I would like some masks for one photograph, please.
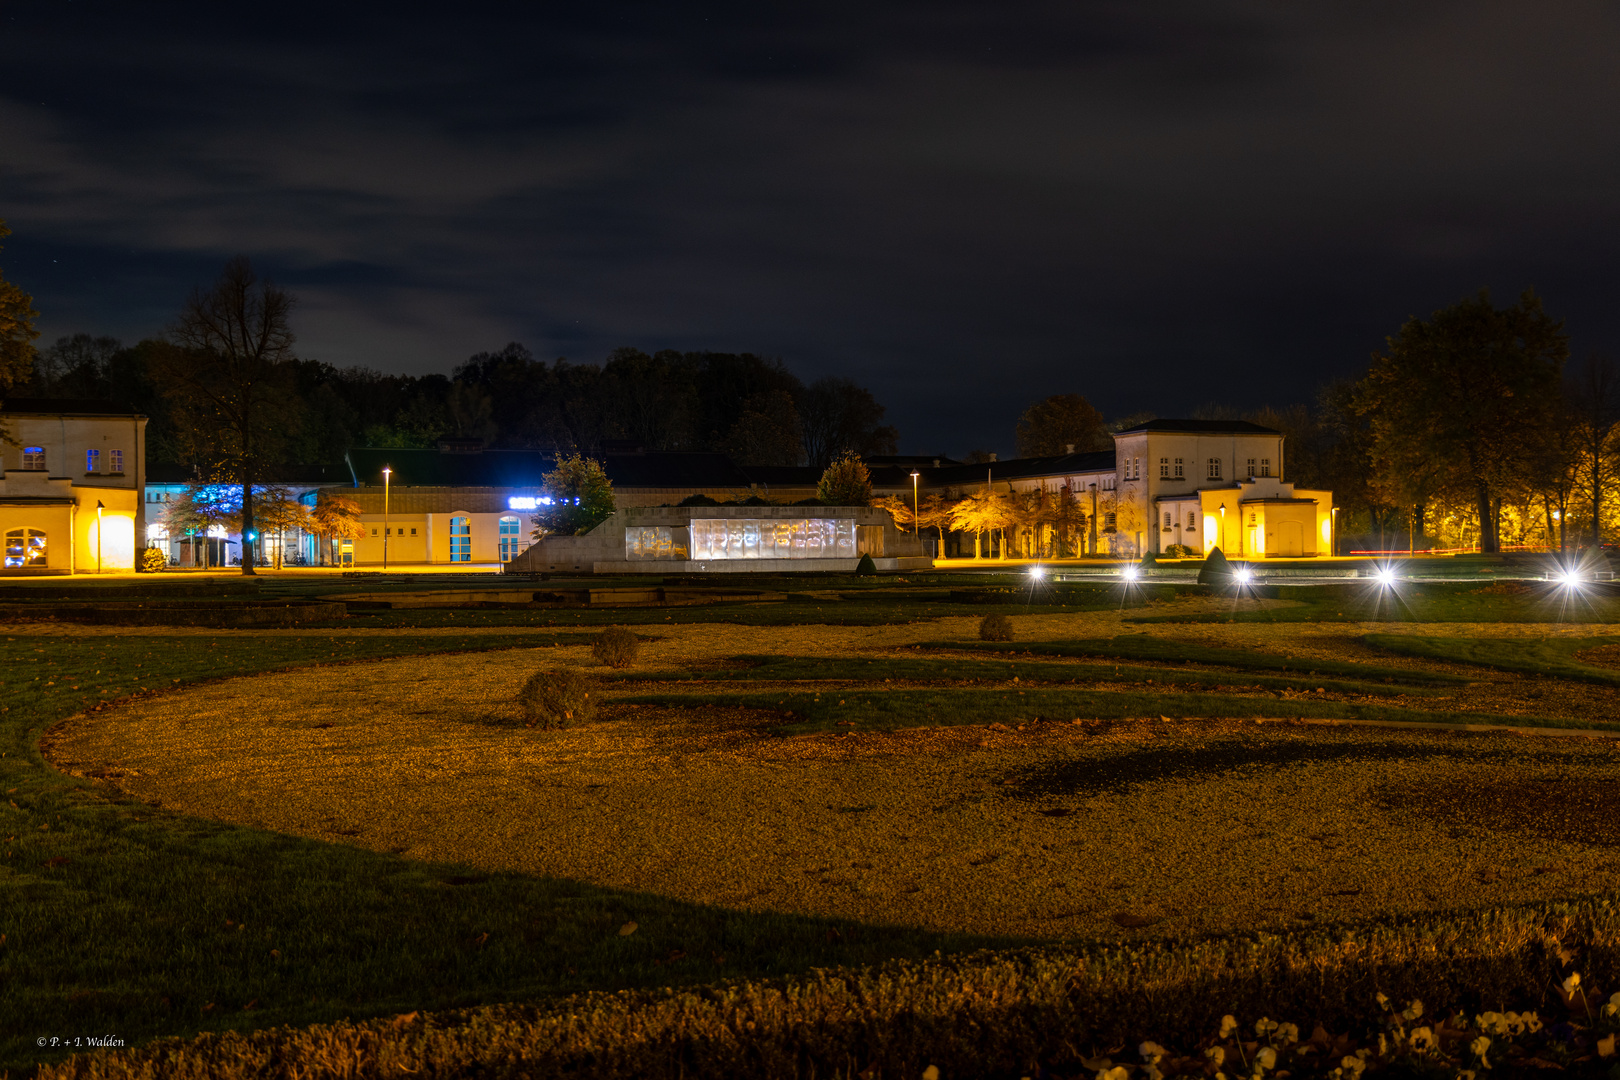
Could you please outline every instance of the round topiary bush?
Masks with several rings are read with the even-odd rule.
[[[1009,618],[1005,614],[995,613],[986,616],[981,620],[979,628],[979,636],[982,641],[1011,642],[1014,638],[1013,628]]]
[[[168,561],[163,551],[155,547],[143,548],[137,569],[142,572],[154,573],[164,570],[167,566]]]
[[[538,671],[527,680],[519,692],[518,701],[526,724],[531,727],[558,728],[589,721],[594,718],[599,700],[597,681],[575,667]]]
[[[595,638],[593,645],[593,655],[599,662],[614,668],[627,668],[635,663],[638,655],[640,640],[634,633],[623,627],[616,626],[608,628]]]

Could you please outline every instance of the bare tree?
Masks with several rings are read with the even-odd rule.
[[[208,474],[241,488],[242,573],[254,575],[255,525],[252,485],[263,478],[284,444],[292,411],[288,376],[294,338],[287,321],[295,300],[290,294],[256,276],[247,257],[232,258],[211,288],[195,290],[167,335],[173,348],[162,351],[158,373],[165,393],[174,405],[176,440]]]

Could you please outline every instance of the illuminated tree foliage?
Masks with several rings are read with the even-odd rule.
[[[958,531],[971,532],[975,534],[975,557],[979,557],[982,534],[1006,530],[1016,522],[1006,494],[998,492],[988,483],[984,487],[969,494],[952,508],[949,515],[951,528]],[[1001,547],[1001,557],[1007,557],[1007,545],[1005,539]]]
[[[1468,493],[1478,516],[1481,551],[1499,552],[1498,510],[1503,496],[1533,468],[1534,448],[1545,427],[1555,422],[1567,345],[1562,323],[1547,316],[1534,292],[1526,291],[1514,305],[1498,309],[1486,291],[1433,314],[1428,322],[1411,318],[1378,356],[1357,390],[1357,409],[1370,420],[1374,468],[1395,486],[1421,482]],[[1408,490],[1403,501],[1410,503],[1415,492]]]
[[[366,533],[360,519],[362,510],[357,502],[322,489],[317,496],[317,501],[309,517],[308,531],[327,540],[329,545],[345,540],[353,541],[361,538]]]
[[[872,498],[872,485],[869,472],[859,455],[851,451],[846,451],[826,467],[817,485],[817,499],[827,506],[869,506]]]
[[[1113,443],[1107,432],[1102,415],[1082,396],[1076,393],[1051,396],[1029,407],[1016,424],[1017,453],[1023,457],[1041,457],[1110,449]]]
[[[559,458],[554,469],[543,476],[543,484],[546,495],[551,501],[532,519],[534,527],[532,535],[537,540],[546,535],[574,535],[586,533],[608,518],[616,510],[611,484],[600,461],[577,454]]]
[[[32,308],[32,297],[0,274],[0,394],[8,391],[14,386],[28,379],[32,369],[34,354],[32,342],[38,335],[32,324],[40,314]],[[0,239],[11,234],[4,221],[0,221]]]

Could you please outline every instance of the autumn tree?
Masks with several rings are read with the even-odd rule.
[[[949,520],[953,530],[972,532],[975,536],[975,557],[979,559],[983,534],[999,532],[1011,526],[1014,519],[1006,496],[996,491],[988,482],[984,487],[969,494],[951,508]],[[1007,557],[1007,546],[1004,542],[1000,551],[1003,558]]]
[[[823,504],[833,506],[868,506],[872,498],[872,485],[869,472],[859,455],[852,452],[845,452],[826,467],[818,483],[816,496]]]
[[[254,486],[279,459],[297,413],[290,383],[293,335],[287,320],[294,303],[292,295],[257,277],[247,257],[231,259],[213,286],[195,290],[167,335],[172,347],[156,353],[157,378],[172,406],[175,439],[210,478],[230,482],[241,491],[242,574],[253,575],[255,544]]]
[[[277,534],[277,541],[272,554],[273,567],[280,569],[283,564],[286,531],[308,529],[311,524],[311,511],[285,486],[272,484],[259,489],[255,494],[255,504],[257,527],[266,535],[273,531]]]
[[[587,533],[615,512],[615,502],[610,481],[600,461],[576,453],[558,459],[554,468],[543,475],[543,487],[551,503],[543,507],[533,519],[533,536],[537,541],[547,535],[574,535]]]
[[[7,392],[14,386],[27,380],[32,375],[34,356],[33,341],[39,334],[33,327],[33,322],[40,314],[32,308],[32,297],[0,274],[0,394]],[[0,239],[11,234],[4,221],[0,219]]]
[[[1109,449],[1113,446],[1101,414],[1082,396],[1076,393],[1051,396],[1029,407],[1018,421],[1016,427],[1017,451],[1020,457],[1040,457]]]
[[[1527,451],[1541,426],[1552,422],[1568,348],[1562,323],[1548,316],[1533,291],[1526,291],[1514,305],[1497,309],[1486,290],[1477,296],[1434,313],[1427,322],[1412,317],[1374,360],[1358,389],[1356,408],[1370,420],[1373,463],[1382,474],[1398,476],[1416,470],[1437,469],[1469,494],[1479,519],[1481,551],[1500,551],[1496,509],[1504,492],[1526,468]]]
[[[311,514],[307,528],[314,534],[327,540],[328,545],[345,540],[352,541],[360,539],[366,532],[361,520],[362,509],[356,501],[323,490],[318,492],[316,504]]]
[[[1573,420],[1581,469],[1591,501],[1591,536],[1594,547],[1602,542],[1604,496],[1614,477],[1616,465],[1620,463],[1620,391],[1620,368],[1609,356],[1591,355],[1570,380],[1567,396],[1569,411]]]

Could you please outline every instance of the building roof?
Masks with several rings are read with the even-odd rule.
[[[428,449],[352,448],[345,455],[351,472],[347,479],[356,486],[380,486],[382,467],[390,466],[393,486],[431,487],[540,488],[545,473],[555,469],[556,455],[547,451],[489,450],[476,451]],[[624,489],[667,489],[687,494],[695,490],[747,490],[750,479],[723,453],[633,453],[602,455],[602,464],[614,487]]]
[[[352,475],[345,465],[329,465],[313,464],[284,466],[271,470],[271,475],[256,482],[256,487],[261,484],[271,484],[323,486],[352,483]],[[145,476],[146,484],[187,484],[199,479],[196,465],[148,464]]]
[[[55,398],[7,398],[0,402],[0,414],[25,415],[86,415],[136,417],[144,415],[126,405],[103,399]]]
[[[1244,420],[1206,420],[1161,418],[1131,427],[1115,434],[1126,434],[1140,432],[1198,433],[1207,434],[1256,434],[1277,435],[1281,432]]]

